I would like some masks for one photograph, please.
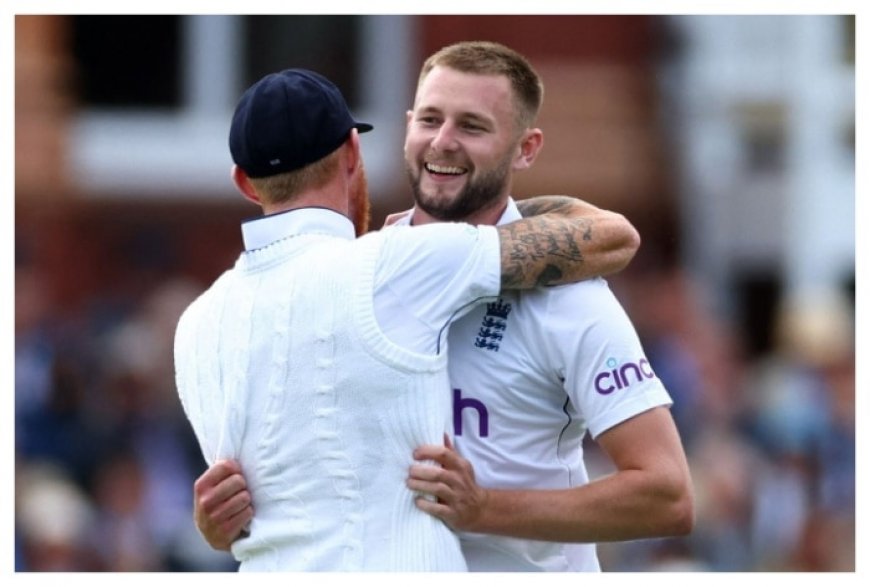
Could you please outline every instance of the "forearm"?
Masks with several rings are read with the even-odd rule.
[[[688,534],[694,525],[694,509],[691,478],[676,428],[667,408],[657,407],[637,415],[601,433],[596,440],[616,466],[616,473],[577,487],[555,490],[485,489],[477,484],[472,463],[459,455],[447,440],[444,445],[423,445],[413,452],[416,461],[433,460],[437,465],[418,464],[411,467],[407,483],[411,490],[436,497],[437,501],[417,498],[417,507],[443,520],[454,530],[558,542],[599,542]]]
[[[524,218],[547,214],[572,222],[578,222],[578,247],[584,260],[585,278],[608,275],[619,272],[626,267],[636,253],[640,245],[640,236],[632,224],[621,214],[600,208],[578,198],[567,196],[548,195],[534,197],[517,202],[517,207]]]
[[[469,527],[461,528],[467,531],[547,541],[568,542],[604,542],[686,534],[692,527],[692,510],[685,490],[641,471],[623,471],[579,487],[562,490],[487,490],[485,500],[478,517]]]

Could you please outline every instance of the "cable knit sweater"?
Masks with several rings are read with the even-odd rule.
[[[206,459],[235,458],[241,462],[257,510],[248,537],[235,542],[232,549],[242,571],[385,570],[424,571],[466,569],[457,538],[441,521],[418,510],[405,482],[414,447],[424,443],[440,443],[449,425],[450,396],[445,353],[429,356],[408,351],[387,340],[375,320],[372,297],[374,270],[387,230],[353,241],[326,234],[300,234],[247,253],[186,311],[178,325],[175,350],[178,390]]]

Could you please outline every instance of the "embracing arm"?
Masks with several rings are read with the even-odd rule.
[[[415,459],[435,459],[442,466],[413,465],[408,482],[409,488],[438,496],[438,504],[418,497],[418,508],[443,519],[452,529],[557,542],[602,542],[688,534],[694,522],[691,482],[681,442],[668,408],[659,407],[640,414],[603,433],[598,439],[599,444],[613,460],[618,470],[614,474],[574,488],[557,490],[514,490],[484,489],[475,484],[472,466],[449,447],[428,445],[415,451]]]
[[[516,203],[524,219],[497,227],[501,242],[502,270],[502,289],[522,289],[544,285],[557,285],[614,273],[623,269],[635,254],[640,244],[640,237],[632,225],[620,214],[600,209],[579,199],[566,196],[539,196]]]

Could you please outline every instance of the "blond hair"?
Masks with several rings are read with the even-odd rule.
[[[508,78],[516,101],[517,121],[520,129],[532,126],[543,102],[543,83],[528,61],[519,53],[499,43],[484,41],[469,41],[446,46],[429,57],[423,64],[418,81],[418,88],[434,67],[441,66],[465,73],[484,75],[503,75]]]
[[[299,169],[262,178],[250,178],[251,183],[264,202],[272,205],[287,203],[299,194],[305,191],[322,187],[337,173],[339,164],[338,149],[328,155]]]

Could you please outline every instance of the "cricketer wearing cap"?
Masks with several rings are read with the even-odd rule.
[[[248,533],[231,547],[243,571],[363,570],[454,571],[467,569],[457,538],[442,521],[419,510],[405,480],[415,446],[440,442],[450,427],[451,403],[444,338],[450,321],[480,303],[494,300],[501,290],[572,281],[621,268],[633,254],[631,228],[614,216],[605,221],[618,235],[607,242],[626,253],[602,256],[608,263],[595,263],[599,242],[582,239],[601,224],[584,216],[571,199],[546,198],[550,212],[501,228],[457,223],[382,231],[353,239],[366,228],[350,222],[367,205],[358,133],[372,128],[354,121],[338,89],[323,77],[305,70],[288,70],[264,77],[245,92],[236,109],[230,132],[234,182],[244,196],[261,205],[266,215],[241,226],[245,249],[235,264],[183,313],[176,332],[175,358],[178,392],[207,462],[236,458],[244,469],[257,509]]]

